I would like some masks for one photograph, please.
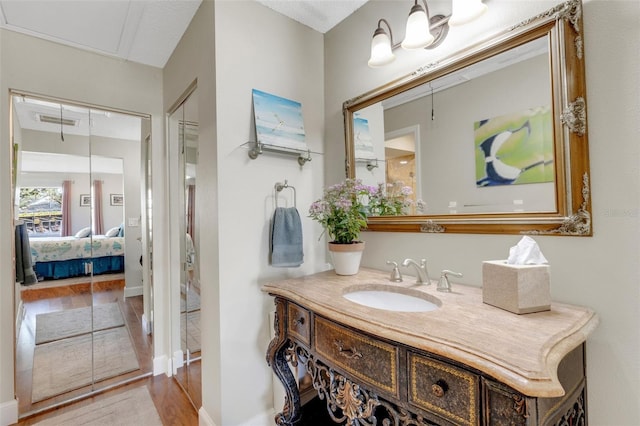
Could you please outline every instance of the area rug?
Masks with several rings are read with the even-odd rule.
[[[94,380],[98,381],[138,369],[139,365],[128,331],[125,326],[105,330],[42,344],[35,347],[34,354],[32,378],[32,402],[36,402],[92,383],[92,357],[93,359]]]
[[[66,412],[34,424],[40,426],[76,426],[91,425],[95,426],[114,425],[162,426],[162,422],[147,388],[143,386],[126,391],[126,392],[110,396],[105,398],[97,397],[95,402],[85,406]]]
[[[183,313],[182,312],[180,317],[181,343],[181,347],[183,351],[189,350],[191,353],[201,351],[200,334],[201,334],[200,325],[200,310],[191,312]],[[185,326],[186,328],[186,334],[185,331]]]
[[[76,336],[90,332],[92,324],[91,319],[92,307],[87,307],[77,308],[36,315],[36,334],[35,341],[36,345],[61,339]],[[93,327],[95,331],[124,325],[124,320],[117,302],[112,303],[96,304],[93,308]]]
[[[180,312],[191,312],[200,309],[200,298],[199,294],[194,291],[187,291],[185,297],[185,292],[181,292],[180,305]]]

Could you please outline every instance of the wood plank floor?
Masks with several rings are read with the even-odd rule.
[[[44,284],[37,288],[30,288],[24,301],[25,315],[21,328],[17,350],[17,387],[21,417],[18,426],[32,425],[40,421],[125,391],[143,383],[147,386],[164,425],[175,425],[194,426],[198,425],[198,415],[195,408],[201,405],[201,394],[200,361],[192,362],[188,369],[180,369],[176,377],[158,376],[149,376],[137,379],[135,377],[152,371],[152,353],[151,338],[142,328],[143,301],[141,296],[124,299],[121,283],[113,284],[118,280],[105,280],[92,295],[85,283],[75,283],[69,286],[55,286]],[[78,390],[31,405],[31,380],[35,334],[35,316],[40,313],[89,306],[92,300],[96,303],[118,302],[130,332],[141,368],[141,370],[101,382],[92,390],[109,389],[81,399],[82,395],[92,392],[91,386]],[[304,407],[300,426],[323,426],[334,424],[328,416],[325,401],[318,401],[316,397]],[[132,380],[124,385],[117,385],[118,381]],[[192,399],[184,392],[184,387],[188,388]],[[71,403],[63,402],[73,398],[79,399]],[[58,404],[56,408],[46,409],[53,404]],[[23,415],[29,412],[35,412],[38,414]]]
[[[21,325],[16,348],[16,390],[19,403],[19,412],[21,417],[87,394],[97,390],[109,388],[119,383],[152,373],[152,337],[142,328],[143,303],[142,296],[124,298],[124,280],[108,280],[95,287],[93,294],[84,283],[77,283],[67,286],[47,286],[24,289],[29,294],[24,301],[24,318]],[[92,302],[96,304],[116,302],[120,307],[137,356],[140,369],[135,371],[112,378],[35,403],[31,404],[33,359],[35,344],[35,330],[36,314],[89,306]]]
[[[192,402],[195,407],[202,407],[202,398],[201,361],[199,360],[194,362],[190,363],[188,367],[183,367],[178,369],[174,377],[180,384],[183,389],[189,396]]]
[[[84,399],[81,401],[41,414],[22,419],[16,424],[19,426],[25,426],[32,425],[40,421],[79,407],[88,405],[92,403],[118,393],[122,393],[143,383],[147,386],[162,421],[164,425],[179,426],[194,426],[198,425],[198,415],[188,398],[179,386],[175,380],[164,375],[160,375],[153,377],[148,377],[103,393]],[[122,419],[124,424],[127,424],[126,419]]]

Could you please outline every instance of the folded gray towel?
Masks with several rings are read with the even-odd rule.
[[[271,265],[274,267],[299,267],[303,262],[302,228],[299,213],[295,207],[286,208],[278,207],[275,211],[273,219],[271,237]]]
[[[24,285],[34,284],[38,282],[36,275],[33,268],[32,257],[27,229],[25,223],[15,226],[15,257],[16,281]]]

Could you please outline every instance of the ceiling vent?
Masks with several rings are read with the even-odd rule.
[[[78,120],[70,119],[66,119],[58,117],[46,115],[39,114],[37,115],[39,122],[59,125],[61,124],[67,126],[72,126],[74,127],[78,125]]]

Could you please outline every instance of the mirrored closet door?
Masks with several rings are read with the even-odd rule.
[[[144,193],[146,147],[142,143],[150,129],[148,116],[135,115],[27,94],[14,92],[11,97],[12,119],[14,210],[16,249],[15,264],[16,276],[15,311],[17,323],[16,342],[16,384],[20,416],[61,404],[151,372],[151,337],[149,326],[142,320],[148,315],[149,307],[143,295],[149,293],[151,282],[144,282],[142,261],[143,241],[147,242],[146,220],[141,220],[147,202]]]
[[[169,136],[170,148],[178,160],[173,169],[177,179],[171,179],[175,186],[172,192],[172,238],[176,235],[172,246],[179,251],[180,266],[172,285],[173,311],[172,319],[174,364],[175,378],[189,396],[196,410],[201,406],[200,339],[200,305],[199,237],[200,218],[198,214],[197,187],[198,152],[198,121],[197,94],[194,88],[169,116]]]

